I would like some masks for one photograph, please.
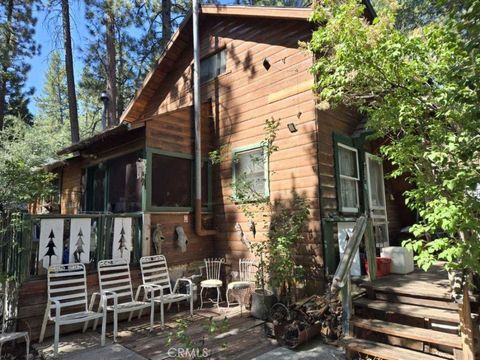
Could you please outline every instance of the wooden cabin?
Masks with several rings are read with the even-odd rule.
[[[205,257],[225,257],[230,270],[235,269],[239,258],[253,256],[241,240],[237,224],[253,239],[248,220],[235,204],[232,185],[237,159],[246,159],[254,153],[263,153],[261,142],[265,137],[265,119],[279,120],[276,144],[278,148],[261,167],[248,174],[261,184],[272,202],[287,206],[294,193],[309,201],[310,216],[305,238],[298,255],[299,261],[307,265],[306,292],[322,292],[326,285],[325,276],[333,273],[339,258],[338,241],[344,239],[358,216],[367,209],[375,218],[375,230],[377,245],[394,244],[402,228],[413,221],[402,200],[402,184],[384,178],[381,161],[374,155],[379,145],[367,142],[364,119],[353,109],[319,110],[312,88],[315,79],[309,70],[314,60],[311,54],[299,47],[299,42],[309,40],[312,34],[311,9],[283,8],[262,8],[203,5],[200,14],[202,153],[203,158],[201,228],[214,231],[199,234],[195,227],[193,182],[194,134],[192,99],[192,18],[188,15],[169,43],[154,69],[149,74],[122,116],[119,125],[63,150],[70,157],[53,170],[59,173],[60,209],[62,215],[136,215],[142,235],[136,257],[153,253],[152,233],[160,224],[165,239],[161,249],[170,264],[196,269]],[[34,300],[21,296],[19,316],[26,319],[42,316],[45,299],[45,281],[41,276],[22,287],[23,295],[42,294]],[[212,165],[208,160],[209,152],[218,148],[227,149],[219,165]],[[183,228],[188,240],[186,251],[182,252],[176,243],[178,226]],[[264,237],[264,229],[257,228],[256,240]],[[91,273],[88,283],[95,287],[95,273]]]

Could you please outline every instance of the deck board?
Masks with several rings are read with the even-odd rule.
[[[442,309],[438,309],[406,304],[383,302],[385,301],[371,300],[362,298],[354,301],[355,306],[360,306],[388,313],[406,315],[411,317],[441,321],[459,324],[459,317],[458,312]]]
[[[450,285],[447,272],[439,266],[432,266],[432,268],[427,272],[417,268],[413,273],[403,275],[397,274],[390,274],[390,275],[378,278],[374,282],[362,284],[365,287],[372,287],[376,291],[399,294],[441,300],[450,300],[451,298]]]
[[[145,318],[134,320],[130,323],[123,323],[119,330],[118,337],[118,343],[148,359],[157,360],[169,358],[168,348],[183,348],[185,344],[177,340],[167,344],[170,333],[174,333],[177,326],[176,320],[182,319],[188,322],[187,334],[199,347],[209,349],[210,359],[246,359],[261,355],[278,346],[275,342],[267,338],[262,327],[263,322],[250,317],[248,312],[244,312],[242,318],[236,309],[225,310],[208,309],[195,311],[192,318],[188,312],[183,312],[167,317],[164,328],[156,321],[153,331],[149,334],[149,323],[145,322]],[[228,320],[227,332],[208,334],[207,327],[211,318],[217,321],[223,320],[226,316]]]

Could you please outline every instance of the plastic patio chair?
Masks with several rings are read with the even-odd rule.
[[[146,256],[141,258],[140,262],[143,284],[153,288],[155,302],[160,303],[161,313],[161,319],[162,327],[164,324],[164,305],[182,301],[189,301],[190,305],[190,312],[193,316],[193,288],[191,279],[181,278],[177,279],[172,290],[167,263],[164,255],[156,255],[154,256]],[[186,282],[188,285],[188,293],[178,293],[180,282]],[[144,300],[148,298],[148,294],[145,294]],[[154,294],[158,292],[160,294]]]
[[[60,326],[65,325],[83,322],[87,323],[90,320],[97,320],[102,317],[102,327],[101,344],[103,347],[105,343],[106,321],[106,310],[101,313],[93,312],[91,308],[87,308],[87,290],[85,266],[80,263],[72,263],[74,264],[53,265],[48,268],[47,282],[48,298],[47,305],[42,325],[39,342],[43,341],[48,320],[55,322],[54,339],[54,355],[57,356],[60,331]],[[107,300],[105,297],[101,297],[100,304]],[[83,310],[79,310],[82,306]]]
[[[150,307],[150,331],[153,331],[154,313],[154,304],[153,297],[148,301],[138,301],[141,288],[145,291],[152,291],[152,288],[146,285],[140,285],[137,289],[136,294],[134,299],[129,265],[125,259],[113,259],[111,260],[103,260],[99,261],[97,266],[100,289],[101,296],[106,296],[106,307],[101,303],[99,306],[98,311],[104,310],[113,312],[114,318],[114,342],[118,333],[118,314],[128,312],[130,313],[128,320],[130,322],[134,311],[141,310]],[[97,323],[96,319],[92,328],[95,330]],[[92,298],[99,294],[94,292]],[[86,329],[88,324],[84,324]],[[93,306],[93,300],[90,305]]]

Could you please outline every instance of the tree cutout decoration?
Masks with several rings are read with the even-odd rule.
[[[78,239],[75,245],[76,245],[76,249],[74,253],[75,262],[80,263],[81,261],[81,254],[85,252],[83,247],[84,247],[85,244],[83,240],[83,233],[81,227],[78,234]]]
[[[122,227],[120,233],[119,245],[118,250],[120,251],[121,257],[122,259],[124,250],[127,250],[125,235],[125,229],[124,231],[123,221],[122,223]]]
[[[45,253],[44,257],[47,256],[49,257],[49,266],[51,266],[51,260],[52,256],[57,256],[54,249],[56,246],[54,242],[55,235],[54,234],[53,229],[52,229],[49,236],[49,241],[47,244],[46,248],[48,248],[47,252]]]

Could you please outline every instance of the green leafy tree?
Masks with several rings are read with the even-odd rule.
[[[22,119],[9,117],[7,120],[9,124],[0,134],[0,142],[2,146],[0,153],[0,213],[14,213],[26,208],[26,205],[40,198],[49,196],[52,191],[51,182],[55,179],[54,175],[40,170],[42,165],[56,158],[56,151],[68,144],[68,133],[61,131],[42,121],[38,121],[32,126],[25,124]]]
[[[5,122],[5,116],[10,115],[19,116],[27,122],[31,122],[32,116],[28,110],[28,96],[33,95],[33,88],[25,90],[24,86],[30,67],[28,60],[39,53],[39,47],[33,39],[36,19],[33,15],[33,10],[36,1],[32,0],[6,0],[0,2],[0,131],[4,128]]]
[[[35,98],[37,107],[42,117],[46,117],[54,123],[59,124],[63,124],[69,121],[68,110],[68,99],[66,77],[66,73],[65,68],[58,51],[52,52],[52,54],[47,72],[45,76],[44,88],[41,95]]]
[[[307,47],[318,57],[312,69],[318,80],[315,87],[323,109],[342,104],[355,107],[368,116],[368,127],[374,131],[374,137],[384,139],[381,152],[395,167],[391,176],[405,175],[413,187],[404,194],[407,205],[419,214],[420,219],[411,229],[415,238],[406,244],[416,251],[418,264],[427,270],[436,260],[444,260],[448,269],[459,269],[467,273],[478,273],[480,269],[480,199],[479,195],[480,171],[480,75],[478,46],[480,35],[480,7],[477,1],[451,2],[445,14],[411,31],[402,30],[395,26],[396,6],[386,7],[370,25],[362,16],[364,7],[356,0],[326,0],[316,7],[312,19],[318,26]]]

